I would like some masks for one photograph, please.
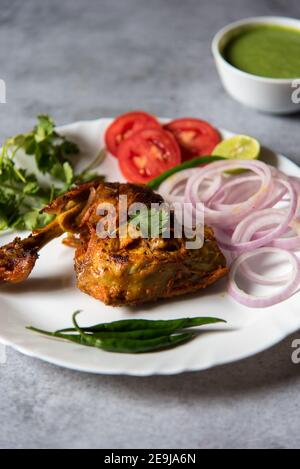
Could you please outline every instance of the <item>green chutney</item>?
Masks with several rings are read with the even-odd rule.
[[[266,77],[276,79],[291,79],[300,78],[300,29],[276,25],[255,25],[241,29],[240,32],[230,39],[223,51],[223,56],[230,64],[239,69],[250,74],[262,77]]]

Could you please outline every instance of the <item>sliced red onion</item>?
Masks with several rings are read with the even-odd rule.
[[[159,191],[164,198],[167,202],[174,202],[178,201],[179,202],[183,201],[183,196],[177,194],[185,188],[184,183],[186,184],[188,179],[198,170],[192,169],[188,169],[183,171],[176,173],[163,182],[160,186]]]
[[[270,192],[264,203],[262,204],[261,208],[272,208],[276,206],[279,202],[283,201],[285,196],[287,192],[287,188],[282,184],[280,184],[280,179],[276,179],[272,181],[272,185],[270,189]]]
[[[204,188],[204,189],[200,195],[201,199],[201,202],[205,203],[209,201],[216,192],[221,186],[223,180],[222,175],[216,175],[216,176],[208,180],[209,184],[207,188]]]
[[[290,278],[290,273],[285,274],[280,276],[277,278],[270,278],[259,274],[253,271],[245,262],[244,264],[240,265],[240,268],[243,275],[249,280],[261,285],[272,286],[279,284],[286,283]]]
[[[224,252],[231,268],[229,290],[233,297],[243,304],[254,307],[270,306],[284,300],[293,294],[300,281],[299,264],[297,258],[291,251],[300,250],[300,178],[289,176],[274,168],[260,161],[229,160],[212,163],[206,167],[183,171],[171,177],[161,185],[160,192],[168,202],[190,202],[194,208],[188,213],[189,217],[195,218],[198,203],[205,203],[204,214],[206,223],[213,227],[219,246]],[[255,272],[251,269],[248,262],[250,258],[265,253],[283,253],[292,264],[292,271],[275,279]],[[280,293],[266,298],[258,298],[240,290],[235,281],[236,272],[240,268],[242,274],[251,281],[263,285],[275,285],[286,283],[285,289]],[[253,171],[236,175],[227,172],[236,169],[241,169]]]
[[[300,281],[300,273],[299,262],[296,256],[291,252],[279,249],[277,248],[268,247],[264,248],[261,248],[254,251],[242,254],[232,263],[230,274],[228,291],[231,296],[240,303],[246,306],[254,308],[262,308],[272,306],[285,300],[295,293]],[[258,297],[254,295],[246,293],[246,292],[239,288],[235,279],[239,268],[244,262],[256,256],[261,255],[266,253],[281,254],[285,256],[290,261],[292,268],[291,273],[290,271],[286,285],[280,292],[273,295],[262,297]]]
[[[233,181],[227,185],[223,186],[223,188],[215,194],[214,198],[210,202],[210,206],[218,210],[222,210],[226,209],[230,205],[240,203],[242,198],[243,201],[253,195],[259,188],[259,178],[254,176],[253,176],[247,180],[241,181],[243,180],[237,181],[241,186],[238,191],[234,191],[234,186],[238,184]],[[281,181],[281,179],[277,179],[272,180],[269,191],[261,205],[260,208],[271,208],[275,206],[282,201],[284,197],[287,192],[287,189]],[[230,202],[225,203],[218,200],[224,195],[221,191],[225,191],[230,189]]]
[[[233,253],[235,250],[234,246],[233,246],[231,241],[232,237],[232,230],[231,232],[223,230],[222,229],[218,227],[214,227],[214,233],[219,245],[219,247],[223,250],[229,251],[229,252]]]
[[[261,180],[258,176],[249,176],[248,174],[247,179],[244,175],[244,177],[235,178],[225,182],[222,187],[218,190],[210,200],[209,204],[211,208],[219,210],[223,209],[223,205],[226,207],[241,202],[241,198],[245,200],[256,193],[260,186]]]
[[[270,246],[288,250],[291,251],[299,251],[300,249],[300,236],[298,235],[293,235],[289,237],[281,237],[273,240]]]
[[[205,208],[205,221],[213,226],[229,227],[234,225],[243,219],[248,214],[254,210],[260,208],[269,189],[271,184],[271,170],[267,165],[259,161],[248,161],[238,160],[234,161],[230,160],[225,162],[215,162],[195,173],[188,181],[185,193],[185,200],[192,203],[196,206],[197,202],[202,202],[202,199],[199,200],[199,189],[204,180],[210,177],[218,176],[229,170],[237,169],[241,168],[251,170],[259,176],[261,183],[259,190],[247,200],[241,203],[230,205],[222,210],[215,210],[209,207],[209,203]]]
[[[289,226],[296,214],[298,201],[296,192],[293,186],[288,182],[284,180],[280,180],[280,183],[286,187],[290,195],[290,207],[286,212],[276,209],[265,209],[254,213],[244,218],[236,228],[232,236],[231,244],[236,251],[243,252],[267,245],[284,234],[288,230]],[[253,235],[263,228],[276,223],[278,225],[272,230],[270,230],[260,238],[252,239]]]
[[[295,251],[300,250],[300,236],[290,229],[289,231],[285,232],[284,236],[274,239],[269,245],[269,246],[289,250]],[[272,229],[260,232],[259,232],[253,236],[253,239],[257,239],[259,238],[264,234],[269,233]],[[285,236],[288,235],[290,236]]]
[[[246,279],[261,285],[266,285],[273,286],[277,284],[280,284],[288,282],[290,278],[290,272],[286,273],[275,278],[276,277],[269,277],[264,274],[265,275],[262,275],[254,271],[253,270],[248,263],[249,259],[240,265],[240,269],[244,277],[248,278]]]

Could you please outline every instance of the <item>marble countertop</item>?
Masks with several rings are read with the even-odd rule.
[[[32,127],[37,113],[51,113],[58,124],[104,116],[112,116],[134,108],[142,108],[158,115],[173,116],[199,116],[227,129],[256,136],[260,141],[300,163],[300,116],[274,117],[256,113],[239,105],[225,94],[217,77],[210,51],[210,42],[215,32],[228,22],[245,17],[263,15],[300,16],[299,0],[226,0],[63,0],[26,0],[0,0],[0,78],[7,82],[7,104],[0,104],[1,139]],[[300,446],[300,414],[299,403],[300,367],[291,363],[291,344],[293,339],[300,338],[300,331],[268,351],[246,360],[200,373],[191,373],[178,376],[145,378],[93,376],[56,368],[8,349],[6,365],[0,365],[0,448],[295,448]]]

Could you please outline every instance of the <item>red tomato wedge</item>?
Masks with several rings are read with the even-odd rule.
[[[119,163],[122,174],[126,178],[128,182],[139,183],[145,184],[168,169],[170,169],[181,162],[181,154],[179,146],[172,134],[161,129],[144,129],[123,141],[119,148],[118,155]]]
[[[130,137],[135,133],[145,128],[161,128],[160,123],[151,115],[147,113],[139,111],[134,111],[122,115],[116,118],[108,128],[106,132],[105,137],[106,146],[110,153],[117,156],[119,146],[122,142]]]
[[[193,118],[184,118],[175,120],[165,125],[164,128],[173,134],[180,146],[182,154],[183,161],[189,160],[198,156],[206,156],[210,155],[216,146],[221,140],[221,137],[218,131],[207,122]]]

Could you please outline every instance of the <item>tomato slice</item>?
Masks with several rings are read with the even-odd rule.
[[[198,156],[205,156],[210,155],[216,146],[221,141],[221,137],[218,131],[207,122],[193,118],[184,118],[175,120],[165,125],[164,128],[173,134],[181,148],[183,161],[189,160]]]
[[[179,146],[172,134],[161,129],[144,129],[123,141],[119,148],[118,155],[119,163],[121,171],[124,176],[129,182],[145,184],[165,171],[177,165],[181,162],[181,154]]]
[[[145,128],[161,128],[160,124],[155,117],[147,113],[139,111],[134,111],[122,115],[115,119],[111,125],[108,128],[106,132],[105,137],[106,146],[110,153],[117,157],[118,149],[119,145],[125,140],[130,137],[135,133]]]

